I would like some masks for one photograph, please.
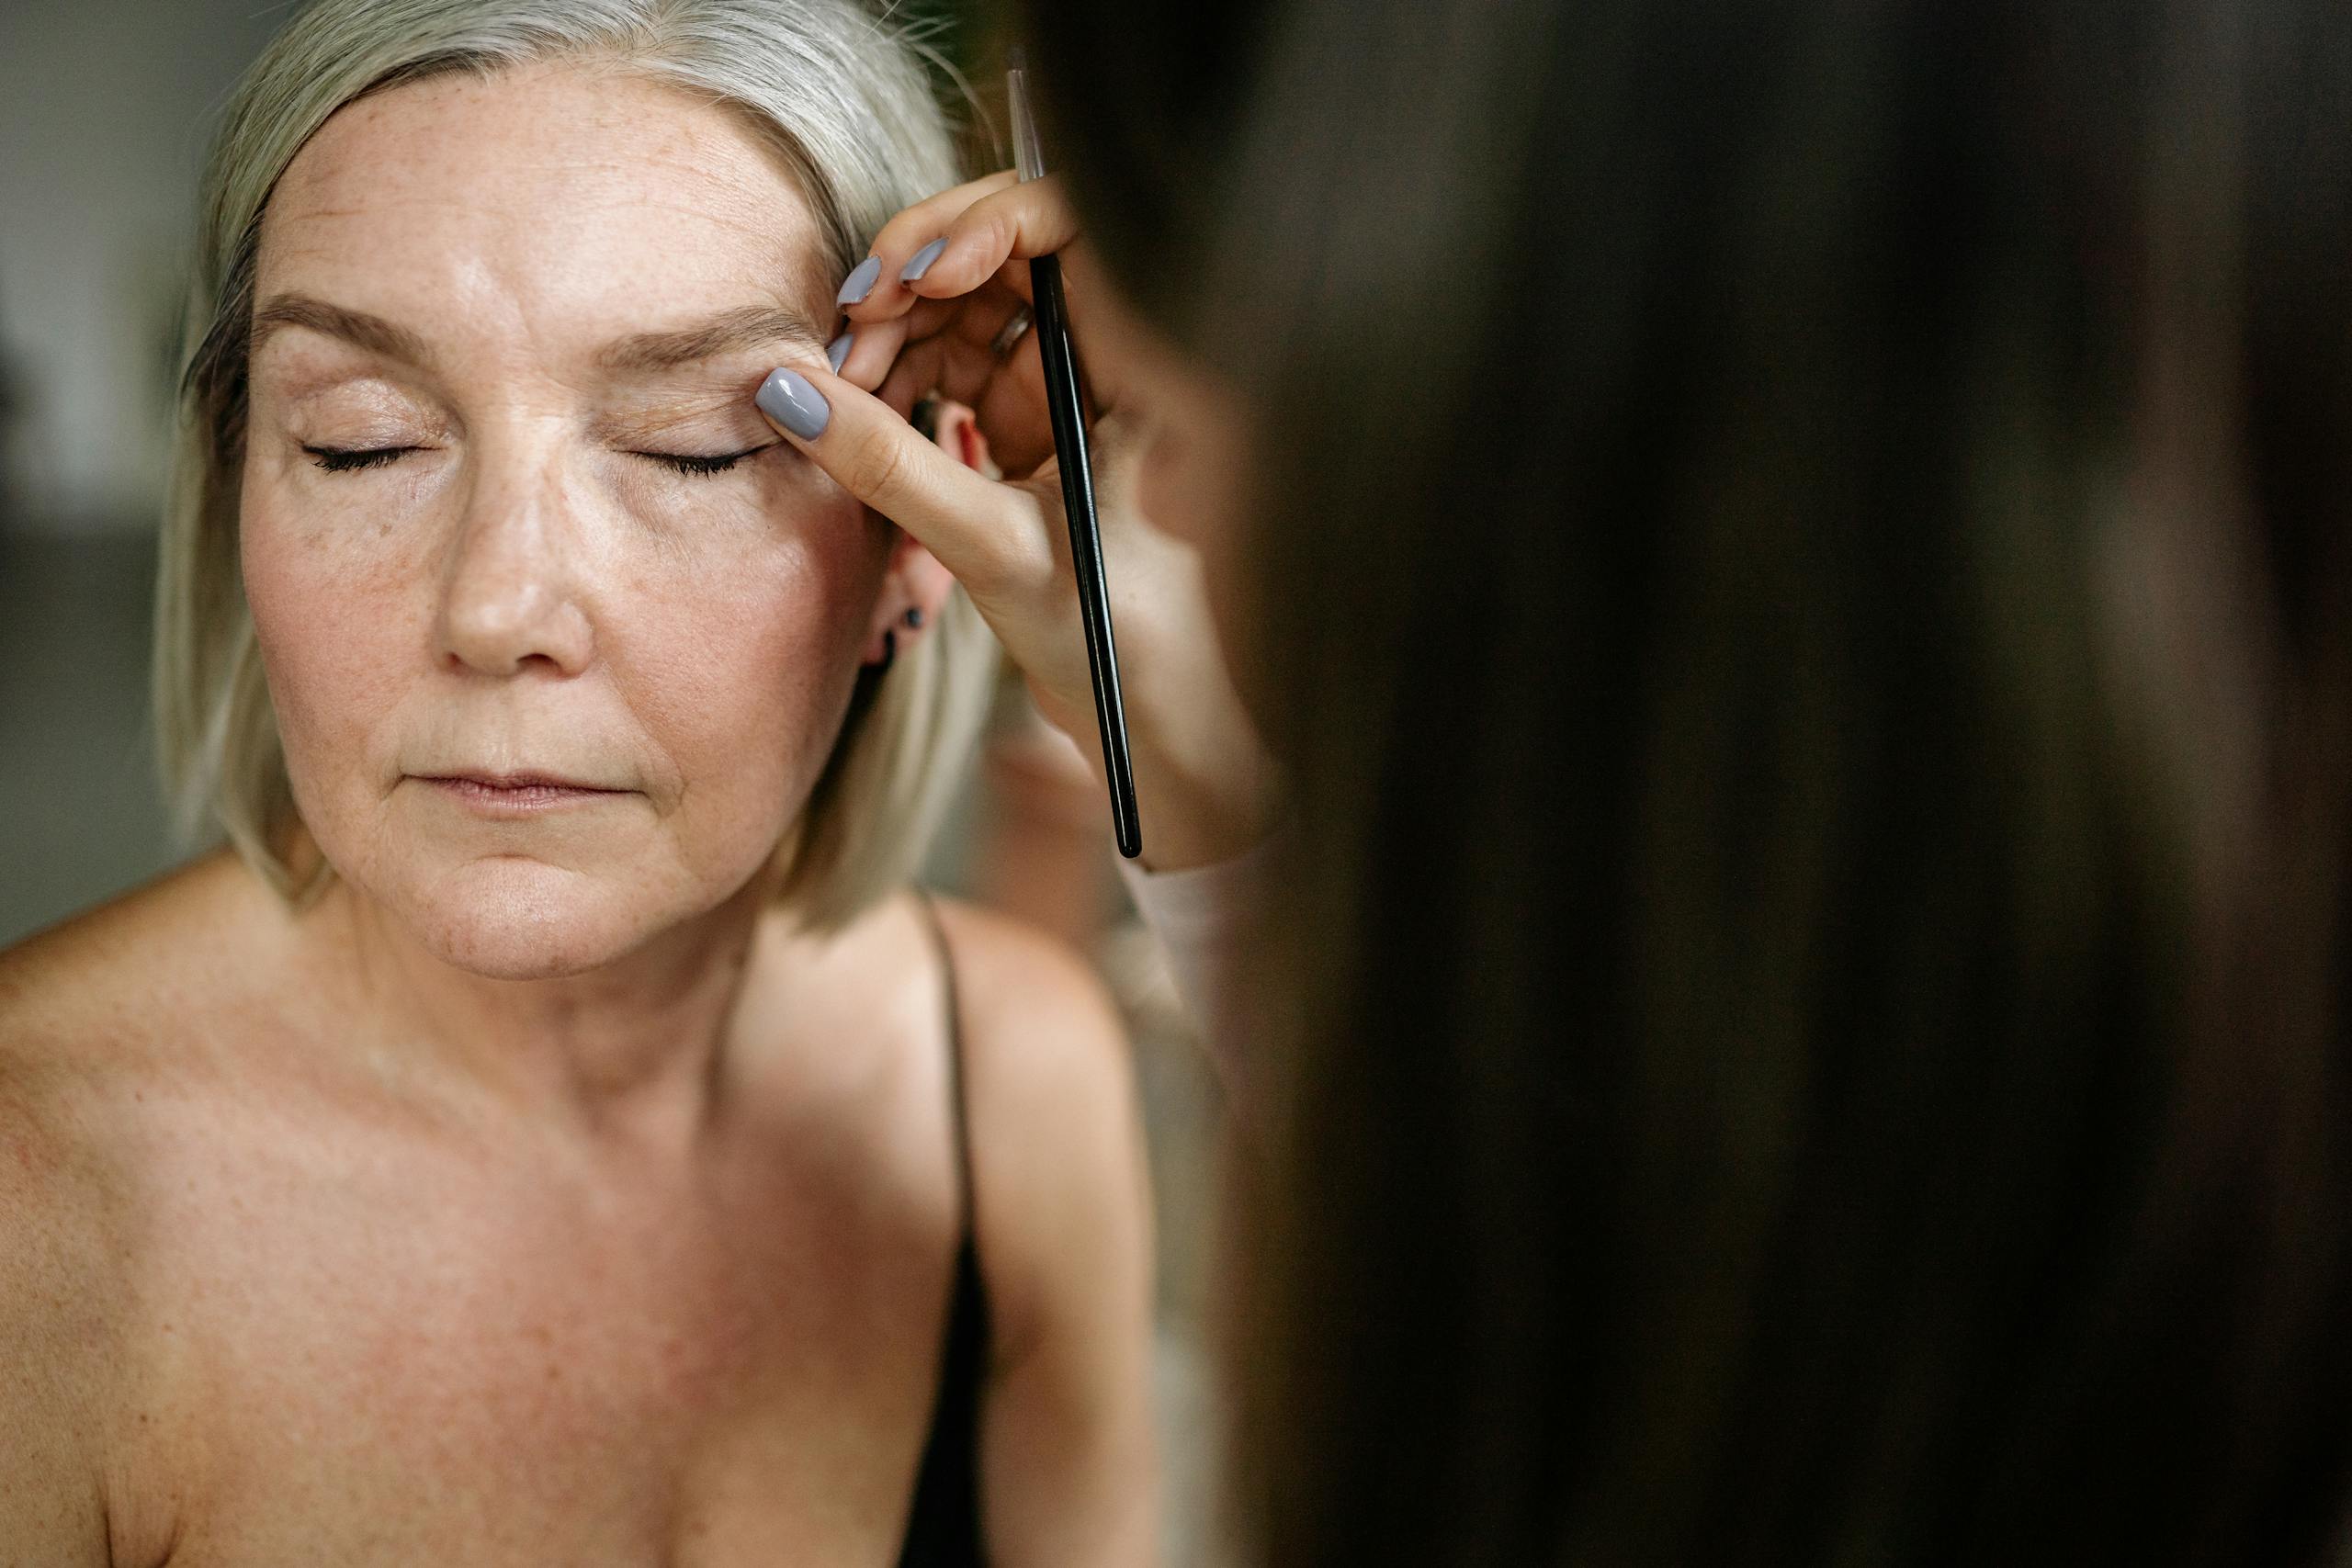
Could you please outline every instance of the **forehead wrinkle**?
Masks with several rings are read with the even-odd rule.
[[[806,349],[820,348],[824,341],[820,329],[804,310],[786,305],[753,304],[727,309],[687,327],[669,331],[636,333],[614,340],[597,352],[598,367],[614,374],[648,373],[676,368],[761,344],[775,344]]]
[[[560,321],[546,319],[548,283],[570,278],[538,265],[548,253],[604,258],[585,276],[608,287],[603,301],[576,301],[604,317],[606,333],[629,326],[628,305],[672,291],[758,301],[673,331],[638,333],[590,350],[589,365],[605,374],[670,370],[735,349],[819,353],[830,329],[827,246],[796,175],[734,113],[683,96],[660,81],[601,83],[585,107],[592,121],[607,118],[627,150],[581,139],[571,92],[538,93],[573,73],[526,71],[478,80],[449,78],[411,84],[354,105],[307,150],[264,215],[266,272],[298,259],[328,263],[336,282],[371,288],[388,268],[415,279],[437,273],[428,335],[438,342],[445,306],[533,340],[536,355],[548,367],[580,352]],[[507,149],[489,174],[478,110],[497,107],[511,85],[519,113],[497,118],[490,140]],[[435,255],[415,255],[411,223],[434,211]],[[678,276],[673,246],[698,230],[697,265]],[[356,233],[384,222],[396,226],[380,236]],[[478,344],[485,321],[472,321],[466,336]],[[700,122],[720,113],[727,135]],[[662,241],[651,250],[635,242],[658,233]],[[518,189],[543,199],[517,202]],[[451,218],[469,228],[445,231]]]
[[[502,220],[514,220],[516,186],[537,182],[562,190],[564,205],[573,211],[641,209],[741,228],[767,239],[780,233],[805,243],[819,237],[796,174],[776,163],[761,141],[729,118],[727,136],[695,135],[692,126],[662,124],[658,117],[628,122],[629,132],[653,141],[621,152],[578,149],[579,127],[566,124],[563,142],[507,150],[492,167],[482,164],[480,148],[452,138],[454,128],[388,126],[383,132],[400,142],[399,156],[386,157],[369,135],[386,118],[381,114],[355,125],[330,124],[295,161],[266,211],[306,219],[370,216],[385,209],[417,202],[470,209]],[[530,119],[520,116],[502,130],[528,134]],[[359,177],[368,183],[361,193],[344,188]],[[699,105],[676,105],[691,114]]]
[[[607,344],[598,355],[599,368],[622,373],[665,369],[736,348],[771,343],[820,350],[829,334],[811,309],[777,299],[822,293],[823,248],[806,211],[771,209],[764,223],[749,218],[753,203],[738,194],[714,188],[709,206],[616,192],[572,207],[573,220],[590,213],[659,218],[662,231],[676,236],[682,224],[701,229],[722,244],[707,248],[701,289],[718,292],[720,274],[734,274],[733,287],[765,299],[741,305],[676,331],[635,333]],[[503,210],[461,192],[420,190],[350,206],[311,207],[277,202],[264,242],[264,271],[276,274],[294,263],[324,263],[347,273],[356,258],[381,253],[335,232],[345,225],[379,223],[393,214],[420,208],[459,210],[488,220],[487,232],[503,236],[490,243],[442,249],[439,265],[460,276],[446,278],[440,297],[480,306],[494,299],[521,310],[545,290],[543,258],[502,238],[508,233],[544,239],[545,221],[538,216]],[[642,256],[617,257],[610,236],[600,236],[597,245],[573,247],[607,255],[603,282],[634,285],[650,262]]]

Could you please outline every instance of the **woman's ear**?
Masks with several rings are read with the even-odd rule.
[[[886,633],[902,649],[912,637],[922,636],[935,620],[955,583],[951,572],[911,536],[900,532],[895,541],[864,655],[867,663],[879,664],[887,658]],[[936,405],[934,443],[960,462],[991,477],[998,476],[972,409],[943,399]]]

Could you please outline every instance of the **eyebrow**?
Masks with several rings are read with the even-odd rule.
[[[305,296],[281,293],[256,309],[247,339],[247,354],[251,357],[269,336],[285,327],[302,327],[420,368],[432,362],[428,348],[416,333],[383,318],[334,305]]]
[[[644,372],[672,369],[742,348],[780,342],[810,348],[821,347],[826,339],[821,329],[806,312],[786,306],[762,304],[739,307],[719,312],[694,325],[678,330],[635,334],[616,340],[598,352],[597,362],[605,371]]]
[[[804,311],[783,305],[755,304],[728,309],[684,328],[626,335],[600,348],[595,360],[601,368],[614,373],[647,373],[673,369],[739,349],[778,342],[815,349],[825,342],[820,327]],[[254,354],[268,336],[284,327],[302,327],[416,367],[429,367],[433,357],[424,340],[413,331],[383,318],[297,294],[280,294],[256,309],[248,338],[247,355]]]

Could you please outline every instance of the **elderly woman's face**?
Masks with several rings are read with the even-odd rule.
[[[490,78],[435,78],[369,97],[338,113],[301,152],[272,196],[261,235],[242,518],[243,573],[303,821],[340,874],[450,962],[510,977],[573,972],[616,957],[736,894],[762,866],[808,796],[842,716],[862,647],[876,632],[889,534],[763,423],[751,396],[773,365],[820,357],[831,295],[808,205],[774,154],[729,115],[667,89],[608,73],[539,67]]]

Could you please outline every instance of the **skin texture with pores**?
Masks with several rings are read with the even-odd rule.
[[[728,114],[610,69],[571,65],[415,82],[346,107],[281,180],[263,226],[241,536],[245,581],[304,825],[337,875],[315,907],[291,910],[231,854],[217,853],[0,956],[0,1561],[76,1565],[892,1562],[933,1399],[958,1216],[940,976],[911,899],[891,898],[837,935],[814,937],[773,905],[772,850],[801,809],[874,639],[945,589],[935,565],[765,426],[749,400],[774,364],[820,362],[828,297],[808,208],[787,173]],[[1148,1235],[1131,1081],[1108,1004],[1072,959],[1003,921],[952,905],[942,912],[961,991],[978,1247],[993,1318],[980,1446],[987,1547],[998,1563],[1143,1562],[1152,1549]]]
[[[822,281],[787,260],[815,254],[814,223],[759,148],[716,114],[642,113],[654,87],[546,73],[523,82],[456,78],[360,101],[322,129],[281,182],[265,220],[256,294],[265,322],[311,301],[397,323],[422,323],[420,366],[300,323],[270,330],[255,345],[242,512],[243,574],[304,822],[335,866],[440,960],[508,979],[558,975],[608,964],[740,886],[769,854],[812,782],[842,715],[887,561],[885,528],[767,431],[747,397],[774,356],[819,353]],[[425,775],[543,769],[614,791],[589,806],[514,826],[455,806]],[[614,367],[615,344],[759,308],[797,311],[808,325],[799,341],[765,337],[664,372]],[[686,474],[639,453],[718,457],[752,450],[722,473]],[[371,467],[330,472],[321,449],[393,453]],[[503,136],[504,157],[481,157],[482,135]]]

